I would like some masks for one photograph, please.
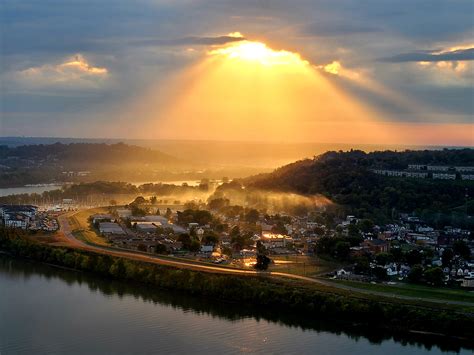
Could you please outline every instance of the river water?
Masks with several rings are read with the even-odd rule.
[[[458,352],[470,355],[472,351],[434,343],[438,340],[393,338],[378,333],[376,329],[349,328],[326,321],[301,320],[282,310],[265,311],[247,306],[214,301],[166,291],[146,289],[142,286],[101,279],[92,275],[66,270],[0,255],[0,354],[45,354],[49,353],[82,354],[144,354],[157,353],[207,354],[248,353],[313,354],[434,354]]]

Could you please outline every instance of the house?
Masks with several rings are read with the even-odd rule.
[[[0,218],[4,218],[5,213],[21,213],[26,215],[30,218],[32,218],[36,215],[38,208],[38,207],[30,205],[0,205]]]
[[[200,250],[202,254],[203,253],[212,253],[214,249],[214,246],[212,245],[202,245]]]
[[[104,222],[109,221],[109,222],[114,220],[114,217],[110,214],[93,214],[95,215],[91,215],[90,218],[91,219],[93,224],[95,224],[98,222]]]
[[[433,179],[453,180],[457,179],[456,178],[456,174],[446,173],[433,173],[432,178],[433,176]]]
[[[156,228],[161,227],[161,223],[159,222],[152,222],[144,221],[142,222],[138,222],[134,223],[134,227],[135,225],[137,229],[143,232],[149,233],[153,233],[158,229]]]
[[[368,248],[372,253],[376,254],[384,252],[388,252],[390,248],[389,249],[390,244],[386,241],[378,239],[370,239],[362,241],[362,245]]]
[[[132,211],[129,209],[117,209],[117,213],[118,217],[123,219],[130,218],[132,215]]]
[[[336,275],[339,276],[346,276],[351,275],[351,272],[349,271],[344,270],[346,269],[339,269],[341,270],[337,270]]]
[[[125,233],[121,226],[116,223],[110,222],[100,222],[99,225],[99,232],[102,234],[109,234],[124,235]]]
[[[38,209],[36,206],[28,205],[0,205],[0,216],[3,222],[3,225],[7,227],[27,229],[30,224],[31,220],[34,220]]]
[[[444,171],[449,171],[450,167],[448,166],[438,166],[428,165],[427,168],[427,170],[432,171],[441,171],[446,172]]]
[[[464,166],[459,166],[454,169],[458,172],[470,172],[474,173],[474,167]]]
[[[15,228],[27,229],[28,226],[30,222],[30,218],[28,215],[21,213],[5,213],[4,216],[4,224],[6,227]]]

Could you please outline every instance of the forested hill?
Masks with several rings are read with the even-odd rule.
[[[450,150],[446,149],[438,151],[412,151],[396,152],[390,151],[367,153],[360,151],[336,152],[328,152],[314,158],[300,161],[282,167],[269,174],[263,174],[247,178],[243,183],[250,188],[258,188],[277,191],[290,191],[306,194],[323,194],[338,204],[346,207],[347,211],[361,217],[368,217],[380,220],[388,220],[399,212],[416,213],[429,220],[445,218],[466,218],[466,213],[474,215],[474,181],[421,179],[405,177],[401,178],[381,176],[371,172],[374,168],[391,169],[406,169],[409,164],[443,165],[454,166],[474,166],[474,149]]]
[[[66,167],[71,166],[78,166],[90,167],[95,165],[110,164],[116,164],[126,162],[147,163],[172,163],[176,161],[173,157],[158,151],[136,146],[128,145],[122,143],[112,144],[74,143],[68,144],[57,143],[48,145],[29,145],[14,147],[0,146],[0,158],[4,164],[9,165],[5,160],[10,160],[12,165],[16,161],[20,161],[40,162],[44,164],[59,164]]]
[[[119,180],[136,181],[150,180],[162,178],[165,173],[176,168],[188,167],[190,165],[159,151],[121,143],[113,144],[83,143],[75,143],[67,144],[58,143],[47,145],[32,145],[12,147],[0,146],[0,187],[22,186],[26,184],[73,182],[104,180],[115,181]]]

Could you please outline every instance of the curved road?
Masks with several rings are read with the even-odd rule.
[[[123,257],[134,260],[152,262],[157,264],[189,269],[206,272],[250,276],[274,276],[315,283],[329,287],[357,293],[396,299],[412,301],[423,301],[429,303],[434,303],[452,305],[468,306],[473,307],[474,303],[468,302],[427,298],[420,298],[384,292],[362,289],[324,280],[307,277],[293,274],[278,272],[264,272],[238,269],[229,267],[208,265],[203,263],[186,261],[178,259],[173,261],[170,257],[163,257],[132,251],[124,250],[117,248],[88,244],[81,241],[74,237],[71,227],[68,221],[69,214],[63,214],[58,217],[60,229],[66,239],[68,246],[85,250],[117,256]]]

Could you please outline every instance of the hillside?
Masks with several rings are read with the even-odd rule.
[[[46,183],[68,181],[82,181],[113,178],[119,180],[124,178],[139,179],[144,174],[148,176],[153,172],[175,168],[183,166],[183,162],[157,150],[119,143],[113,144],[81,143],[72,143],[68,144],[57,143],[46,145],[29,145],[13,147],[0,146],[0,186],[20,186],[26,184]]]
[[[374,173],[371,169],[406,169],[409,164],[443,165],[454,166],[474,166],[474,149],[446,150],[438,151],[414,151],[396,152],[390,151],[367,153],[360,151],[336,152],[328,152],[314,158],[300,161],[284,166],[271,173],[254,176],[244,180],[244,184],[249,188],[256,188],[277,191],[290,191],[307,195],[321,194],[345,208],[347,212],[362,217],[367,217],[386,221],[399,213],[416,213],[420,216],[435,223],[449,221],[473,224],[466,215],[474,215],[474,205],[472,199],[474,195],[474,182],[462,180],[444,180],[381,176]]]

